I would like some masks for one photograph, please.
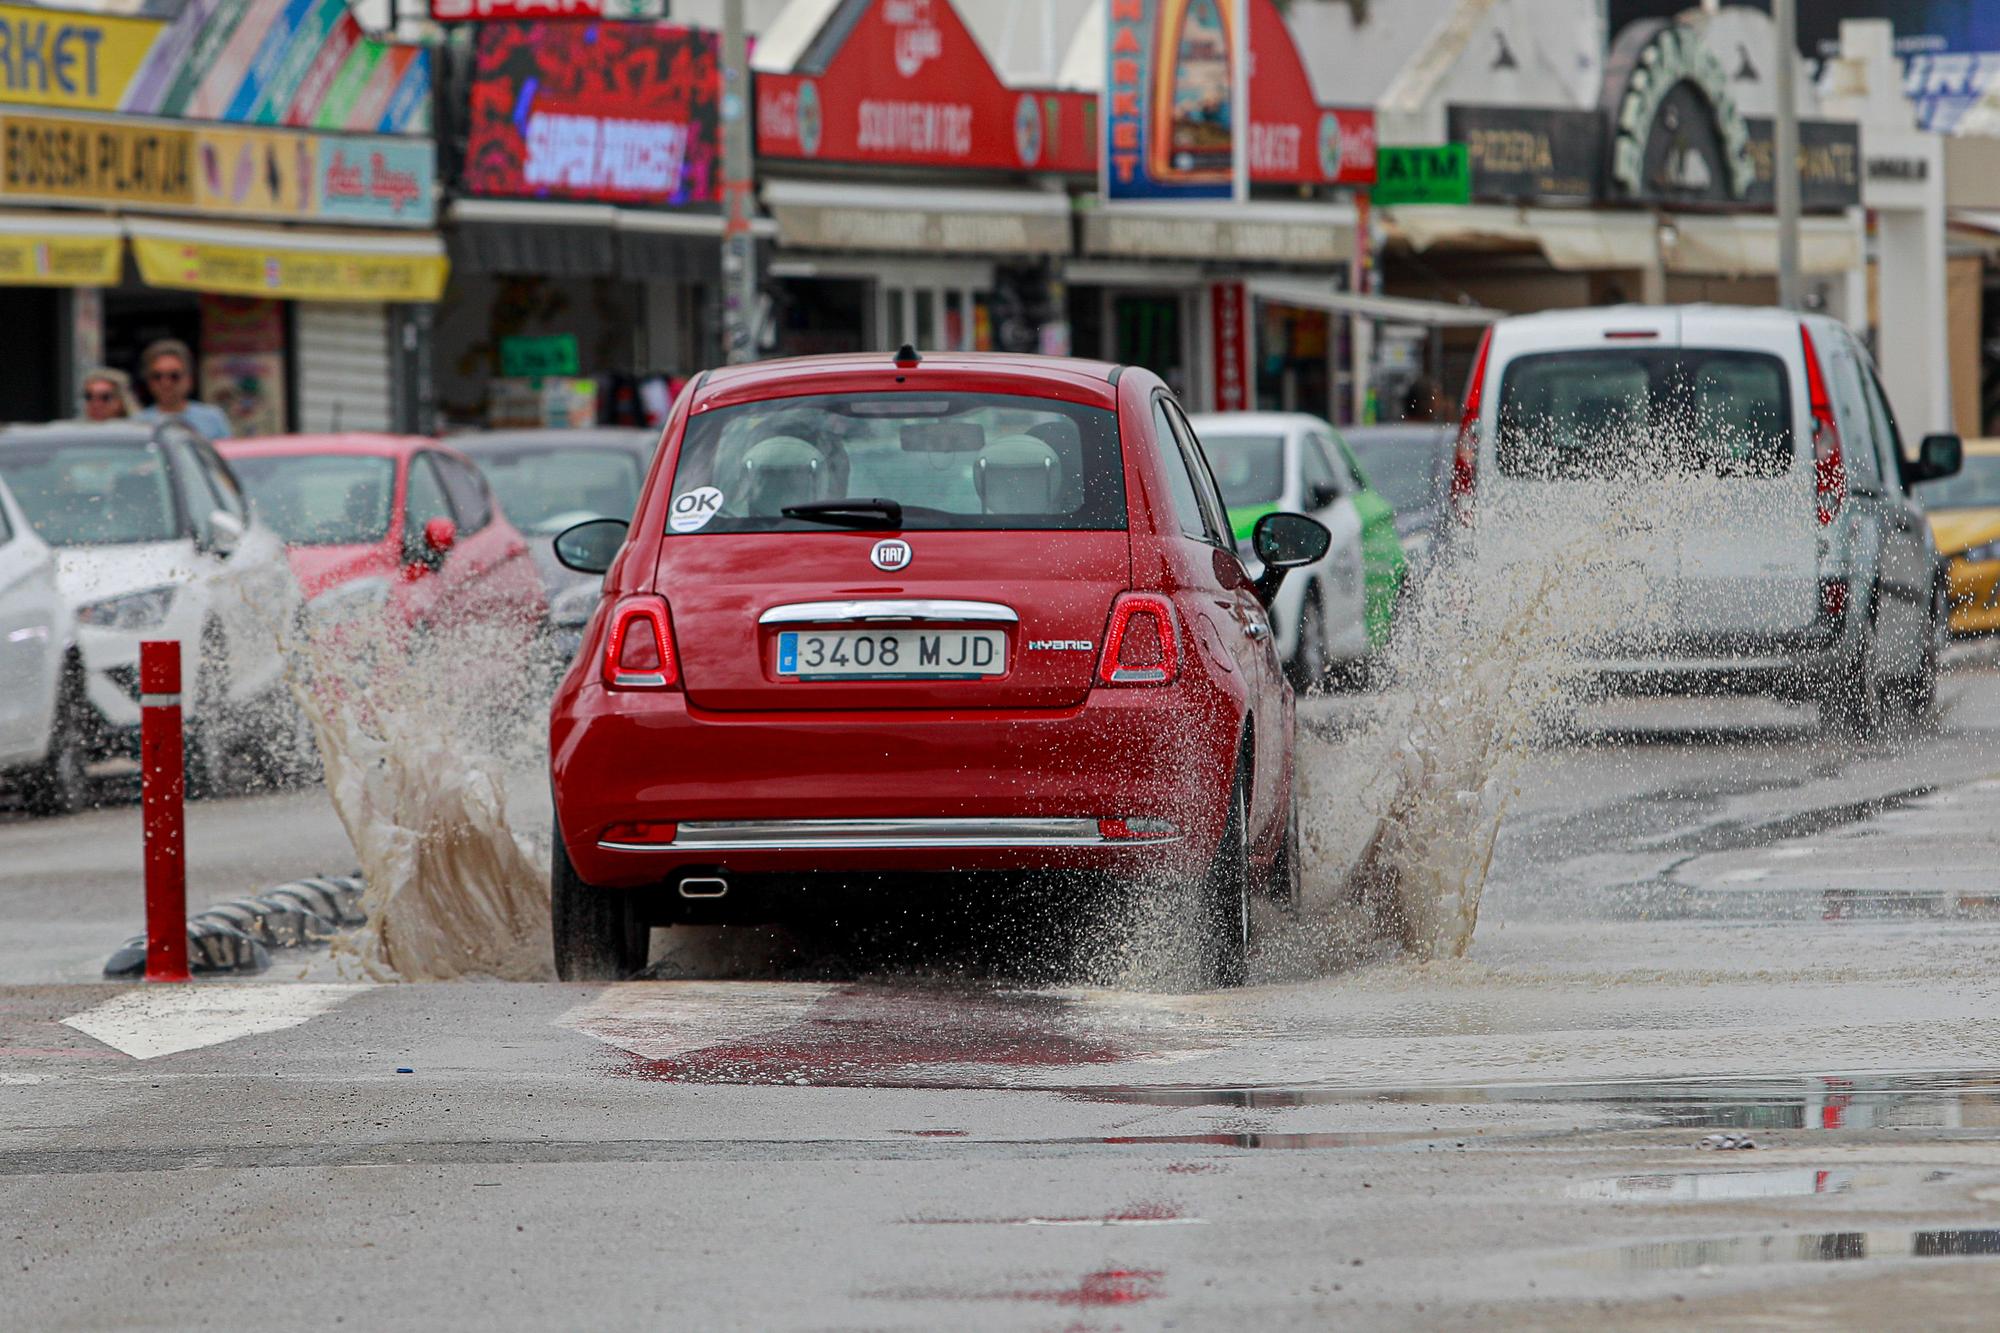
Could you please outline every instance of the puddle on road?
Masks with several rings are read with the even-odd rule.
[[[1648,1202],[1699,1202],[1800,1197],[1847,1193],[1853,1189],[1857,1173],[1850,1170],[1802,1168],[1749,1171],[1670,1172],[1627,1175],[1574,1182],[1563,1191],[1568,1198]]]
[[[2000,1254],[2000,1229],[1945,1228],[1807,1233],[1767,1233],[1622,1245],[1607,1251],[1568,1257],[1561,1261],[1564,1266],[1639,1271],[1679,1271],[1780,1264],[1921,1258],[1993,1257]]]
[[[1781,1130],[1859,1130],[1881,1128],[2000,1128],[2000,1071],[1862,1075],[1815,1075],[1577,1084],[1391,1088],[1296,1087],[1280,1088],[1135,1087],[1065,1090],[1079,1099],[1160,1107],[1221,1107],[1256,1110],[1335,1106],[1404,1105],[1426,1106],[1541,1105],[1627,1113],[1658,1127]]]

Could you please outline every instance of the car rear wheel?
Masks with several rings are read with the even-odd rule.
[[[1914,720],[1921,724],[1930,722],[1935,718],[1939,678],[1944,650],[1949,634],[1949,615],[1948,594],[1944,587],[1940,586],[1933,590],[1927,625],[1927,635],[1921,661],[1915,676],[1903,683],[1900,694]]]
[[[570,861],[558,827],[553,838],[551,889],[551,919],[556,973],[562,981],[619,980],[645,967],[651,930],[637,912],[634,894],[603,890],[582,881]]]
[[[35,815],[52,816],[74,813],[86,804],[90,785],[85,771],[84,736],[88,706],[81,666],[72,659],[66,664],[58,691],[50,733],[49,747],[45,758],[27,772],[23,785],[28,807]]]
[[[1202,926],[1206,969],[1213,984],[1220,987],[1238,987],[1246,982],[1251,881],[1247,839],[1247,796],[1240,768],[1231,790],[1229,811],[1223,837],[1203,882]]]
[[[1860,644],[1854,657],[1836,679],[1830,682],[1820,701],[1821,730],[1846,739],[1865,740],[1875,737],[1881,729],[1883,705],[1883,682],[1878,673],[1875,619],[1871,614],[1862,631]]]

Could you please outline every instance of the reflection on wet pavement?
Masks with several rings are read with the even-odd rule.
[[[1672,1172],[1637,1174],[1574,1182],[1563,1191],[1569,1198],[1651,1202],[1711,1201],[1809,1196],[1850,1192],[1857,1174],[1850,1170],[1801,1168],[1752,1171]]]
[[[1625,1245],[1609,1251],[1577,1257],[1569,1262],[1582,1267],[1610,1267],[1630,1271],[1684,1270],[1717,1267],[1878,1259],[1988,1257],[2000,1255],[2000,1229],[1950,1229],[1936,1229],[1760,1234]]]

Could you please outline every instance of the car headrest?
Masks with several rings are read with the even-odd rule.
[[[1005,436],[988,443],[975,461],[974,480],[986,514],[1050,514],[1056,512],[1063,486],[1064,469],[1055,449],[1042,440],[1028,435]]]
[[[754,516],[779,517],[786,506],[810,502],[822,498],[826,460],[819,450],[805,440],[792,436],[774,436],[761,441],[747,451],[742,461],[745,511]]]

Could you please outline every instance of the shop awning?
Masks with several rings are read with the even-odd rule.
[[[433,303],[441,298],[449,268],[442,241],[436,234],[286,229],[271,227],[188,224],[132,218],[124,223],[141,276],[149,286],[205,292],[311,301]]]
[[[1279,278],[1252,278],[1244,284],[1251,298],[1296,307],[1365,318],[1381,322],[1441,327],[1484,327],[1503,317],[1506,312],[1486,307],[1416,299],[1351,293],[1308,280]]]
[[[1553,267],[1562,270],[1630,269],[1647,267],[1656,261],[1657,243],[1654,219],[1650,213],[1584,209],[1530,208],[1494,205],[1455,206],[1405,205],[1382,210],[1389,232],[1420,252],[1440,245],[1466,249],[1539,249]]]
[[[775,219],[781,244],[789,249],[887,251],[916,255],[959,254],[986,256],[1067,254],[1071,249],[1070,204],[1066,194],[1031,190],[902,188],[801,180],[767,179],[761,188],[764,205]]]
[[[1324,266],[1348,263],[1354,255],[1356,213],[1350,204],[1253,201],[1239,204],[1220,201],[1214,203],[1161,205],[1100,205],[1083,212],[1083,252],[1088,255],[1119,258],[1154,258]]]
[[[81,215],[7,211],[0,214],[0,286],[95,287],[117,286],[122,278],[123,230],[115,220]]]
[[[716,213],[624,208],[611,205],[524,200],[457,199],[449,207],[447,241],[454,266],[479,273],[547,275],[557,277],[615,277],[630,280],[710,280],[717,274],[723,218]],[[764,238],[776,233],[770,218],[753,219],[753,233]]]
[[[1775,274],[1777,267],[1777,227],[1771,215],[1670,215],[1662,219],[1660,247],[1667,271],[1675,273],[1731,276]],[[1863,240],[1857,227],[1848,217],[1802,217],[1799,231],[1801,272],[1812,274],[1844,273],[1864,263]]]

